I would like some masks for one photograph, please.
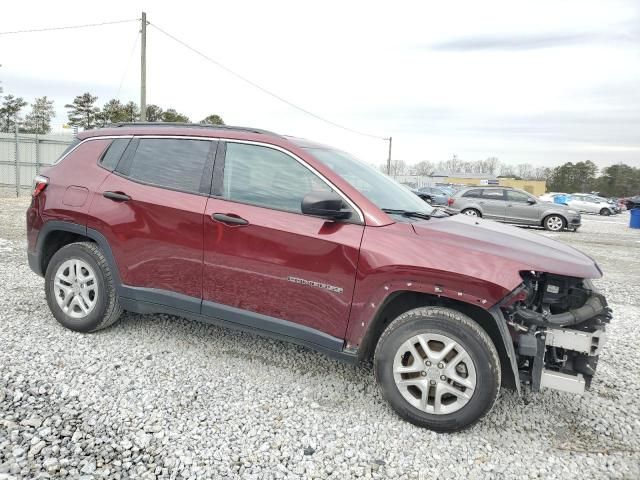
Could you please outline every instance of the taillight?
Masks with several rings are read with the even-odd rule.
[[[454,198],[452,197],[451,196],[448,200],[448,206],[449,206],[453,205],[454,201]]]
[[[33,188],[32,197],[36,197],[45,189],[49,182],[49,178],[41,175],[37,175],[34,179],[34,186]]]

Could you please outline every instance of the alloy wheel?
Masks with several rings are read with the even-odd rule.
[[[402,344],[394,357],[393,372],[396,385],[404,399],[417,409],[432,414],[447,414],[455,412],[465,406],[472,397],[476,387],[477,378],[474,364],[469,354],[459,343],[444,335],[432,333],[422,333],[412,337]]]
[[[72,318],[78,319],[86,317],[95,307],[98,297],[98,292],[95,273],[88,263],[79,259],[71,259],[62,263],[56,272],[54,280],[54,295],[58,305],[65,314]]]
[[[477,210],[469,209],[462,212],[466,215],[471,216],[478,216]]]
[[[549,230],[554,231],[558,231],[562,229],[563,227],[563,219],[557,216],[550,216],[546,221],[547,226]]]

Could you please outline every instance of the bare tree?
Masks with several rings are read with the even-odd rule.
[[[507,177],[514,177],[516,176],[514,167],[512,165],[508,165],[502,164],[500,167],[500,176]]]
[[[435,167],[433,163],[428,161],[422,161],[412,167],[412,174],[423,176],[429,176],[433,174]]]
[[[532,165],[531,165],[527,163],[525,163],[517,165],[517,168],[518,176],[523,179],[531,179],[533,176],[534,169],[533,169]]]

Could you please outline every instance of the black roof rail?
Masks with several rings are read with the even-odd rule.
[[[281,136],[274,132],[262,129],[248,127],[225,125],[218,125],[194,123],[172,122],[117,122],[119,123],[106,124],[102,128],[140,127],[173,127],[196,128],[206,128],[222,130],[240,131],[245,132],[278,136]]]

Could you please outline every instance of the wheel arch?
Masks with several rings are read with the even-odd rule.
[[[111,248],[107,240],[100,232],[82,225],[70,222],[52,220],[44,223],[39,233],[36,245],[34,261],[30,259],[30,263],[35,272],[43,277],[49,262],[53,256],[58,250],[66,245],[80,241],[90,241],[95,243],[99,246],[111,268],[112,274],[117,288],[121,286],[119,272]]]
[[[415,291],[401,290],[389,294],[376,313],[369,326],[358,349],[358,357],[362,360],[370,360],[380,337],[391,321],[406,311],[416,308],[427,306],[440,306],[453,309],[466,315],[479,325],[489,336],[497,349],[500,360],[503,386],[520,391],[520,387],[514,347],[505,319],[497,305],[490,309],[486,310],[478,306],[454,299]]]

